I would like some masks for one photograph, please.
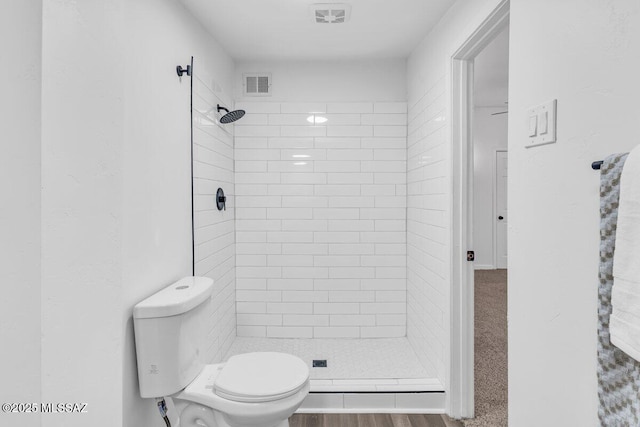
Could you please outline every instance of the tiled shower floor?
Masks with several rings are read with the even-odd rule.
[[[236,354],[260,351],[273,351],[294,354],[308,363],[311,371],[311,392],[334,392],[383,391],[395,392],[402,391],[442,391],[443,387],[437,379],[430,377],[420,363],[406,338],[374,339],[278,339],[237,337],[226,356],[225,360]],[[311,368],[313,359],[327,359],[327,368]]]

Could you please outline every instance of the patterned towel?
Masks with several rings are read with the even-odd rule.
[[[614,254],[621,172],[628,154],[609,156],[601,166],[601,187],[600,192],[601,232],[599,281],[598,322],[598,392],[600,405],[598,412],[601,425],[608,427],[640,427],[640,362],[633,359],[610,343],[609,330],[609,321],[611,313],[611,293],[613,282],[613,258]]]

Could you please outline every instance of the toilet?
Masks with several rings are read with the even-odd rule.
[[[203,277],[186,277],[160,291],[134,306],[134,324],[140,393],[143,398],[160,398],[171,397],[179,417],[180,427],[289,427],[288,419],[302,403],[309,392],[309,367],[300,359],[290,354],[271,352],[246,353],[234,356],[222,364],[205,364],[203,359],[206,346],[206,329],[207,314],[205,309],[213,291],[213,280]]]

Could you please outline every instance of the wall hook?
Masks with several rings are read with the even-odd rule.
[[[186,69],[179,65],[176,67],[176,71],[179,77],[182,77],[185,72],[188,75],[186,76],[191,76],[191,66],[189,65],[186,66]]]

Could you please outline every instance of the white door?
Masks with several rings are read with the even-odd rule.
[[[508,219],[507,204],[507,182],[508,172],[507,151],[496,151],[496,177],[495,181],[496,185],[496,197],[495,201],[496,225],[495,229],[496,233],[495,237],[496,247],[496,267],[500,269],[507,269],[507,223]]]

